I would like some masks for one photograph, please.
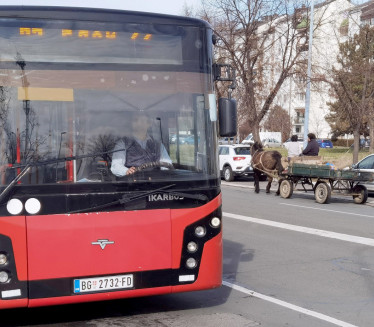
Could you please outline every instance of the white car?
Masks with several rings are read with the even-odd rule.
[[[262,142],[263,146],[266,148],[271,148],[282,147],[282,143],[279,141],[275,139],[271,138],[267,139],[264,139]]]
[[[255,143],[253,137],[247,136],[241,143],[241,144],[246,145],[253,145]]]
[[[219,145],[219,163],[221,175],[226,181],[232,181],[238,176],[249,175],[253,175],[253,170],[251,166],[251,161],[250,146],[246,145],[237,144],[235,145]]]
[[[372,155],[369,155],[354,165],[353,164],[351,170],[359,170],[362,172],[367,172],[374,173],[374,154],[370,154]],[[368,183],[363,183],[361,184],[365,185],[368,190],[368,192],[373,193],[374,191],[374,182],[366,182]]]

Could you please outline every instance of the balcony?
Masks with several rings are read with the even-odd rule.
[[[304,124],[305,118],[303,117],[297,117],[296,119],[295,117],[293,124],[296,125],[302,125]]]

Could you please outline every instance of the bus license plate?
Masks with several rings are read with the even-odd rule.
[[[74,293],[92,292],[99,291],[118,289],[124,289],[133,287],[133,275],[132,274],[128,275],[121,275],[104,277],[79,279],[74,280]]]

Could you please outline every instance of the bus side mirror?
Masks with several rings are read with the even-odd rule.
[[[219,122],[220,137],[229,137],[236,136],[237,132],[237,107],[236,100],[227,98],[221,98],[218,100]]]

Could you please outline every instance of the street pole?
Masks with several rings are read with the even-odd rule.
[[[305,103],[305,107],[304,130],[304,148],[306,147],[307,143],[307,136],[309,132],[309,119],[310,101],[311,91],[310,93],[311,79],[311,74],[312,52],[313,33],[314,25],[314,0],[312,0],[311,3],[310,21],[309,26],[309,31],[308,54],[308,58],[307,77],[306,94]]]

